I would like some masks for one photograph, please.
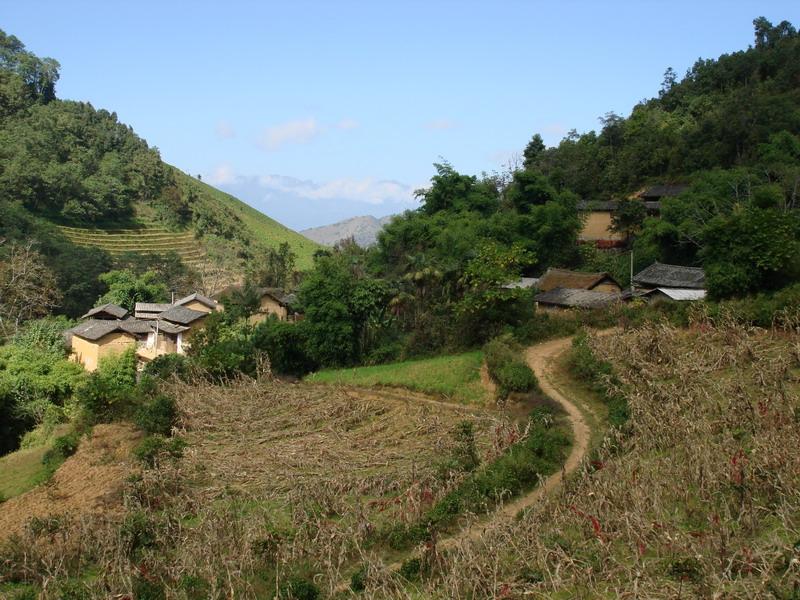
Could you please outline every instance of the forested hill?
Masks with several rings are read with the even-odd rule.
[[[197,239],[198,253],[232,274],[241,269],[245,261],[287,242],[299,266],[308,268],[317,245],[235,199],[178,171],[161,160],[158,150],[136,135],[130,126],[120,123],[115,113],[93,107],[90,103],[57,99],[55,91],[59,75],[58,61],[33,55],[17,38],[0,31],[0,210],[4,216],[0,225],[0,240],[37,239],[46,258],[59,253],[46,238],[60,235],[49,223],[76,229],[124,230],[126,236],[108,247],[136,250],[136,231],[147,234],[140,239],[169,238],[168,232],[182,233],[182,240]],[[59,241],[57,245],[68,248],[70,241],[95,240],[99,237],[80,233]],[[51,268],[58,261],[49,259]],[[66,251],[79,254],[73,247]]]
[[[762,17],[754,21],[755,43],[745,50],[723,55],[716,59],[700,59],[680,78],[671,67],[667,69],[658,95],[635,106],[628,118],[608,112],[601,120],[602,130],[579,134],[573,130],[554,148],[545,149],[539,136],[535,136],[525,151],[525,166],[541,171],[559,188],[571,190],[585,200],[606,200],[633,192],[646,184],[681,181],[700,171],[760,165],[773,154],[796,150],[796,141],[786,137],[800,133],[800,39],[794,26],[785,21],[775,26]],[[773,172],[773,178],[781,184],[796,186],[794,178]]]

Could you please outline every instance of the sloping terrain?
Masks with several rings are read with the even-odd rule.
[[[163,254],[169,252],[176,252],[187,265],[194,266],[202,262],[205,256],[205,252],[201,242],[197,240],[191,231],[171,231],[157,224],[151,223],[136,229],[93,229],[62,226],[57,227],[69,241],[79,246],[96,246],[108,252],[113,256],[127,252],[136,252],[146,254]]]
[[[296,268],[307,269],[312,265],[314,252],[320,248],[319,244],[290,229],[235,197],[187,175],[178,169],[173,168],[177,183],[184,192],[193,192],[196,202],[204,203],[229,216],[238,219],[243,225],[249,238],[270,248],[276,248],[285,241],[296,255]]]
[[[499,522],[437,557],[436,570],[418,584],[420,598],[597,598],[626,596],[646,598],[792,598],[800,587],[800,458],[795,450],[800,442],[797,414],[800,409],[800,339],[796,334],[704,325],[688,332],[657,324],[590,342],[596,357],[611,363],[616,374],[606,381],[628,398],[630,421],[605,441],[561,494],[547,498],[514,522]],[[409,591],[387,572],[376,568],[366,598],[407,598]]]
[[[76,453],[65,461],[48,482],[0,504],[0,539],[23,532],[26,525],[31,519],[46,520],[50,518],[77,517],[93,514],[102,514],[106,516],[122,512],[122,491],[125,478],[136,468],[130,452],[142,435],[131,426],[120,424],[94,426],[90,439],[83,439]]]

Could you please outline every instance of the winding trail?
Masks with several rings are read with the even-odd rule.
[[[573,431],[573,442],[570,453],[560,471],[549,476],[527,494],[498,508],[486,521],[477,522],[437,541],[436,546],[437,551],[451,549],[466,541],[480,540],[487,528],[500,522],[514,519],[520,512],[531,507],[562,484],[565,478],[574,472],[580,465],[588,451],[591,435],[591,431],[583,415],[576,405],[559,391],[551,381],[554,360],[571,345],[572,336],[549,341],[527,348],[525,354],[526,361],[537,376],[542,391],[553,400],[559,403],[565,411]],[[390,571],[398,571],[402,565],[400,561],[387,566]]]
[[[549,341],[527,348],[525,357],[528,364],[537,376],[542,391],[553,400],[559,403],[565,411],[573,432],[573,443],[569,454],[560,471],[549,476],[527,494],[505,504],[491,515],[488,521],[464,528],[452,535],[438,541],[436,550],[445,550],[456,546],[464,540],[475,540],[480,538],[488,526],[496,524],[500,521],[513,519],[522,511],[529,508],[562,484],[563,480],[578,468],[588,451],[591,435],[591,431],[583,415],[576,405],[562,394],[551,382],[552,362],[571,345],[572,336]],[[399,568],[399,564],[389,567]]]

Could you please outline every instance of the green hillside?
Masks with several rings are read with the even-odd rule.
[[[202,202],[228,212],[242,223],[253,240],[269,247],[274,248],[286,241],[297,256],[297,267],[302,270],[310,268],[314,252],[321,246],[283,225],[233,196],[189,176],[177,169],[173,169],[177,183],[186,195],[196,196],[195,202]]]
[[[308,269],[319,246],[236,199],[193,178],[162,161],[159,152],[108,110],[95,108],[90,103],[59,99],[54,88],[59,78],[59,63],[53,59],[36,57],[18,39],[0,30],[0,246],[0,259],[27,256],[42,268],[46,275],[39,278],[53,294],[44,294],[50,304],[37,311],[43,314],[51,309],[73,317],[81,314],[107,290],[98,276],[116,269],[132,269],[140,275],[147,271],[158,271],[171,288],[187,291],[201,287],[208,291],[243,279],[261,266],[284,261],[290,271]]]

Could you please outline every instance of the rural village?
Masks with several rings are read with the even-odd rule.
[[[72,6],[11,5],[0,32],[0,600],[430,600],[800,598],[800,83],[800,33],[790,21],[747,16],[762,5],[711,3],[656,13],[653,5],[496,5],[357,8],[346,3],[230,5],[230,12],[148,5],[94,7],[79,16]],[[685,74],[667,66],[659,89],[642,83],[665,67],[665,55]],[[496,84],[481,90],[476,74],[489,67]],[[570,22],[570,53],[561,30],[546,24]],[[304,107],[316,115],[279,122]]]

